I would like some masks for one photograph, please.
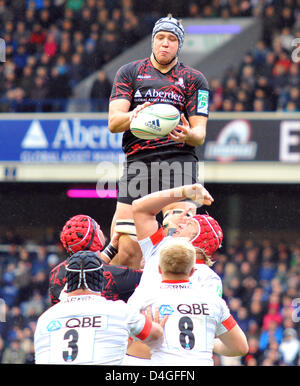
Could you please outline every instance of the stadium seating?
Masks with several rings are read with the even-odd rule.
[[[152,1],[143,2],[143,8],[131,0],[115,1],[96,0],[76,1],[31,1],[23,2],[1,0],[0,15],[0,36],[6,41],[6,62],[0,65],[0,75],[4,80],[1,84],[0,112],[39,112],[66,111],[72,91],[77,84],[143,37],[150,33],[154,22],[159,16]],[[254,5],[249,1],[201,2],[201,7],[194,1],[177,1],[166,4],[174,14],[181,12],[180,17],[208,18],[213,17],[245,17],[250,16],[261,17],[264,23],[262,37],[257,46],[246,55],[244,63],[237,69],[229,69],[222,79],[212,79],[211,111],[299,111],[299,104],[296,89],[299,85],[298,67],[293,65],[292,56],[292,40],[299,37],[300,13],[295,1],[283,1],[263,7],[259,1]],[[93,110],[107,111],[107,102],[110,87],[104,87],[104,92],[95,97],[95,92],[90,96],[93,100],[91,104]],[[236,80],[232,95],[228,97],[227,92],[228,73]],[[288,78],[290,82],[282,88],[282,82]]]

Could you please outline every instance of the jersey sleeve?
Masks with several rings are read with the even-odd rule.
[[[130,335],[132,338],[136,338],[142,341],[146,339],[149,335],[152,327],[152,322],[134,308],[129,306],[130,313],[128,319],[129,331]]]
[[[205,76],[201,72],[194,70],[191,71],[189,90],[188,92],[187,99],[186,108],[188,116],[192,116],[196,115],[208,117],[209,113],[209,85],[207,80]]]
[[[122,66],[117,72],[114,80],[110,97],[110,101],[112,101],[118,99],[125,99],[131,102],[132,101],[133,93],[133,85],[132,72],[130,64],[129,64]]]
[[[49,293],[51,304],[53,305],[57,303],[61,300],[60,297],[61,293],[63,290],[66,283],[66,261],[64,261],[57,266],[52,269],[50,273],[49,280]]]
[[[219,299],[220,301],[220,309],[219,320],[217,324],[216,332],[216,336],[219,336],[229,331],[237,324],[235,320],[231,314],[229,309],[224,299]]]
[[[157,246],[164,238],[163,228],[160,226],[158,230],[152,235],[144,239],[138,241],[141,248],[145,261],[145,265],[149,260],[153,252]]]
[[[142,274],[142,270],[135,270],[124,266],[115,267],[117,266],[111,266],[111,270],[117,270],[115,277],[115,285],[117,294],[119,299],[127,302],[129,298],[132,294],[140,282]]]
[[[223,291],[222,281],[221,278],[215,275],[214,275],[209,278],[211,280],[207,280],[204,285],[205,286],[212,292],[216,293],[219,297],[222,297]]]

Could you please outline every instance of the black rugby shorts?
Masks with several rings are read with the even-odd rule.
[[[176,156],[165,159],[162,157],[157,157],[150,162],[144,161],[133,161],[125,163],[124,162],[123,173],[119,181],[119,185],[117,201],[127,204],[132,204],[132,201],[153,192],[168,189],[179,186],[193,184],[198,182],[198,160],[192,156]]]

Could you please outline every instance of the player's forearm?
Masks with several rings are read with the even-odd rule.
[[[229,356],[231,357],[238,356],[242,355],[233,347],[227,346],[218,338],[217,337],[214,341],[214,345],[213,352],[216,354],[223,356]]]
[[[123,132],[129,130],[132,112],[115,111],[115,112],[109,115],[108,123],[108,127],[111,133],[116,133]]]
[[[242,356],[246,355],[249,349],[246,336],[239,326],[236,324],[231,330],[221,335],[214,340],[214,346],[213,351],[217,354],[224,356]]]
[[[200,126],[196,126],[198,127],[193,127],[190,131],[190,132],[185,142],[187,144],[190,146],[202,146],[205,140],[206,132],[205,128]]]
[[[182,187],[173,188],[161,191],[155,192],[136,200],[132,204],[133,210],[135,213],[140,212],[148,213],[152,215],[152,216],[156,216],[165,206],[175,202],[177,202],[185,198],[184,193]]]
[[[197,203],[206,205],[210,205],[214,200],[208,191],[200,184],[194,184],[192,185],[186,185],[165,190],[152,193],[137,200],[133,201],[132,205],[134,213],[143,212],[144,214],[148,214],[152,216],[156,216],[164,207],[175,202],[177,202],[187,198]]]

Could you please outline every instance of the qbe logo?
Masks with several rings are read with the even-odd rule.
[[[5,62],[6,60],[6,45],[4,39],[0,38],[0,62]]]

